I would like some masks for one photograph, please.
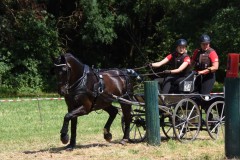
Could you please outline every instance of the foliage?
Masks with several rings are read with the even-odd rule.
[[[91,41],[98,42],[108,44],[112,44],[113,39],[117,38],[117,36],[115,32],[114,31],[114,16],[111,12],[110,10],[106,10],[106,7],[108,7],[108,0],[107,2],[103,0],[104,1],[91,0],[93,1],[86,0],[82,0],[80,3],[84,11],[84,17],[82,17],[86,20],[82,30],[82,35],[83,40],[89,42],[87,41],[93,42]]]
[[[217,80],[221,81],[224,79],[226,67],[226,54],[232,52],[239,52],[239,36],[240,32],[239,17],[239,1],[235,0],[230,0],[226,1],[220,0],[152,0],[147,2],[142,0],[135,1],[121,0],[90,0],[71,0],[67,1],[53,0],[25,0],[15,1],[4,0],[0,2],[0,57],[0,82],[2,86],[15,89],[19,92],[28,92],[53,90],[55,85],[53,77],[49,75],[48,71],[51,65],[51,58],[59,54],[61,50],[74,53],[79,59],[85,63],[96,67],[107,68],[117,67],[120,68],[132,68],[141,66],[148,62],[160,60],[175,49],[175,41],[180,38],[185,38],[188,42],[188,49],[190,56],[195,48],[199,47],[199,36],[203,33],[209,34],[212,39],[211,46],[216,50],[220,57],[220,69],[217,73]]]
[[[239,19],[240,17],[240,12],[238,8],[234,7],[230,7],[219,11],[213,19],[213,22],[210,28],[211,32],[214,37],[213,42],[218,50],[222,58],[223,56],[226,60],[226,55],[229,53],[238,53],[240,49],[240,23],[237,19]]]
[[[42,90],[48,90],[52,88],[48,85],[50,81],[49,69],[52,64],[51,60],[51,56],[57,55],[59,53],[58,42],[58,35],[57,31],[54,26],[54,20],[43,10],[34,10],[31,8],[25,7],[14,10],[14,5],[18,4],[14,2],[5,2],[6,10],[5,14],[1,15],[0,30],[1,28],[0,52],[3,58],[1,60],[1,69],[2,85],[10,88],[14,88],[18,92],[38,92]]]

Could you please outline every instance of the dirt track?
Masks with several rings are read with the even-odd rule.
[[[1,160],[8,160],[12,159],[21,160],[53,160],[51,159],[64,160],[68,159],[75,160],[89,160],[89,159],[93,160],[98,159],[98,160],[105,159],[103,160],[121,159],[125,159],[126,155],[129,158],[134,159],[138,159],[142,157],[144,155],[136,154],[144,147],[149,149],[150,148],[142,144],[129,144],[126,146],[122,146],[121,144],[115,143],[109,143],[105,142],[107,143],[103,143],[87,144],[79,145],[72,151],[66,151],[65,152],[64,147],[45,149],[47,150],[32,150],[19,152],[1,153],[0,154]],[[151,159],[150,157],[147,158]]]
[[[217,143],[211,140],[205,143],[201,141],[196,142],[187,144],[179,143],[174,140],[169,142],[163,141],[160,146],[150,146],[145,143],[133,144],[128,144],[124,146],[118,143],[118,141],[110,143],[104,141],[104,140],[98,143],[95,141],[83,144],[78,144],[73,151],[66,151],[61,143],[59,146],[61,147],[51,147],[48,149],[42,149],[28,150],[16,152],[6,152],[0,153],[0,159],[3,160],[64,160],[68,159],[73,160],[121,160],[125,159],[144,160],[154,160],[158,159],[162,160],[175,159],[177,160],[182,159],[223,159],[224,155],[224,146]]]

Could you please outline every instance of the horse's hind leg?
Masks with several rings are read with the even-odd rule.
[[[124,119],[125,124],[124,129],[125,127],[124,131],[124,135],[123,138],[120,143],[124,145],[126,144],[127,141],[128,143],[130,129],[131,117],[131,105],[124,105],[122,104],[121,106]]]
[[[112,106],[102,109],[105,110],[109,115],[109,117],[104,127],[104,139],[109,142],[110,142],[112,138],[112,134],[110,133],[110,129],[111,125],[115,118],[118,112],[118,109],[115,107],[111,105]]]

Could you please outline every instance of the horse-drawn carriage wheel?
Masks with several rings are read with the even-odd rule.
[[[131,115],[132,119],[130,125],[129,141],[133,143],[138,143],[144,141],[146,137],[146,125],[145,114],[145,110],[144,106],[132,106],[132,110]],[[123,133],[125,129],[124,126],[124,118],[123,115],[121,119],[122,127]]]
[[[179,141],[183,142],[187,142],[192,141],[196,138],[199,133],[201,125],[201,117],[200,110],[198,106],[192,99],[186,98],[184,99],[182,99],[176,106],[173,115],[173,129],[176,137]]]
[[[160,124],[161,127],[163,132],[167,139],[171,139],[175,137],[174,131],[173,130],[172,117],[172,113],[168,113],[164,112],[165,113],[161,113]]]
[[[213,103],[212,103],[208,109],[207,111],[207,115],[206,120],[207,130],[211,138],[216,139],[220,136],[223,136],[224,138],[225,128],[224,126],[225,122],[225,118],[224,109],[225,105],[224,101],[217,101]]]

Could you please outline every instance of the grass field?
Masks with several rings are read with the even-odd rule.
[[[113,139],[111,143],[106,142],[103,138],[103,127],[107,119],[107,114],[101,111],[93,112],[86,116],[80,117],[78,119],[77,144],[76,149],[70,152],[64,150],[64,146],[60,141],[60,131],[64,116],[67,110],[64,100],[44,100],[40,101],[6,102],[0,102],[0,160],[11,159],[45,159],[43,160],[50,159],[81,159],[86,160],[90,159],[97,160],[133,159],[142,160],[169,159],[218,159],[224,159],[224,142],[222,138],[214,142],[208,135],[206,131],[202,131],[196,140],[191,143],[181,143],[175,140],[165,140],[165,137],[162,137],[161,142],[160,146],[150,146],[145,142],[137,144],[128,144],[124,147],[118,143],[122,137],[121,122],[120,124],[121,115],[118,115],[112,126],[111,131],[113,135]],[[162,136],[164,135],[160,132]]]

